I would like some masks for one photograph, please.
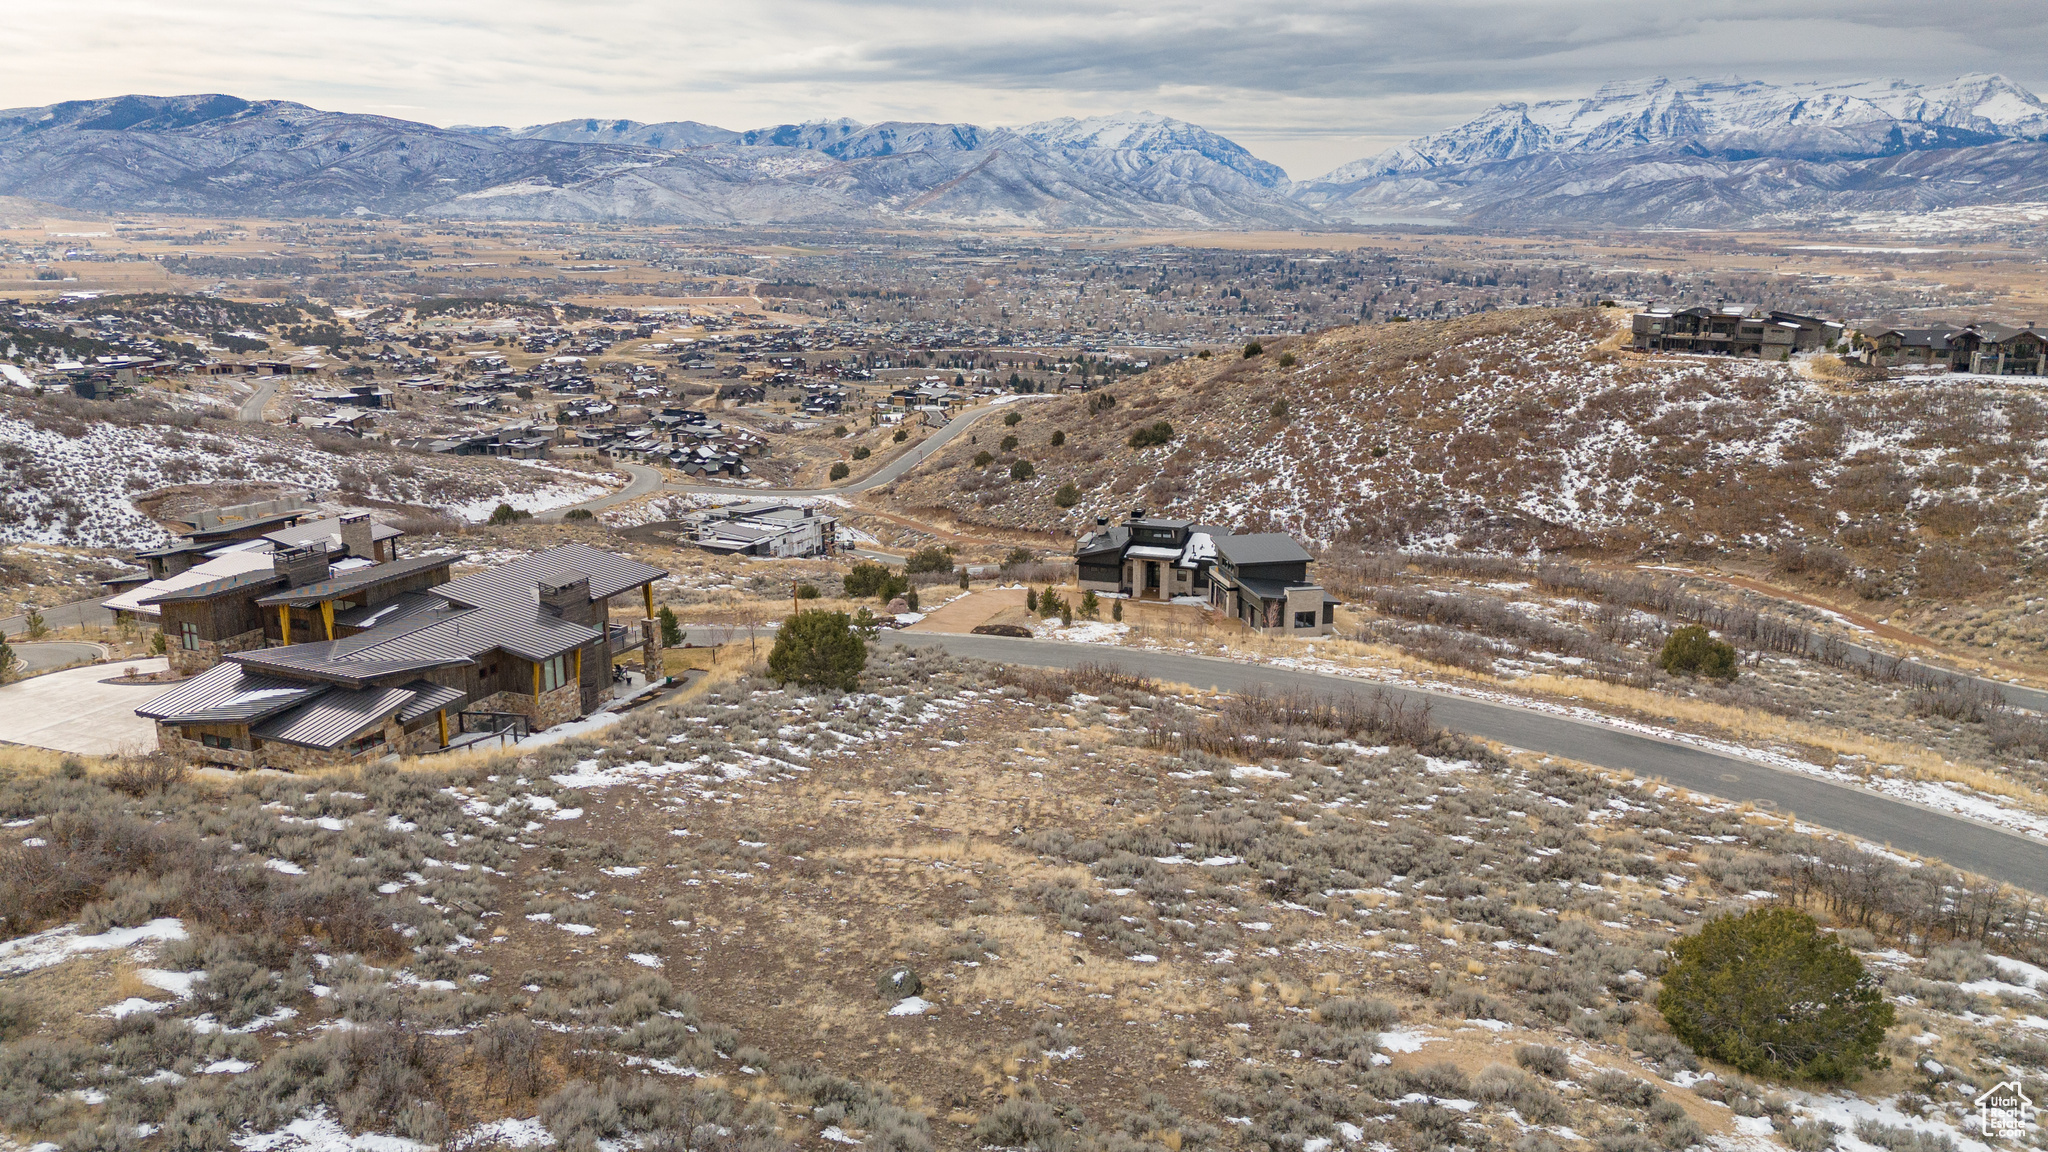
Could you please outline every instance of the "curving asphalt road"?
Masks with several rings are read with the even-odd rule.
[[[264,413],[269,401],[276,391],[278,386],[277,379],[265,379],[257,385],[256,390],[237,412],[237,422],[259,423],[264,421]]]
[[[80,663],[99,660],[105,657],[106,649],[99,644],[76,642],[23,642],[12,644],[20,672],[38,672]]]
[[[1953,683],[1972,686],[1995,694],[2011,707],[2048,714],[2048,691],[2024,685],[1991,679],[1978,675],[1940,667],[1915,660],[1908,659],[1903,662],[1908,666],[1936,678],[1946,678]],[[1843,642],[1842,649],[1849,665],[1864,669],[1887,668],[1898,660],[1892,655],[1849,643]]]
[[[53,630],[71,627],[109,625],[113,623],[112,613],[102,606],[102,598],[72,602],[41,609],[46,625]],[[25,615],[18,614],[0,619],[0,636],[17,637],[25,635],[27,628]]]
[[[2048,842],[1857,788],[1670,741],[1507,704],[1219,659],[1018,638],[898,633],[892,639],[912,647],[942,647],[957,656],[1044,667],[1073,667],[1086,663],[1107,664],[1162,680],[1227,691],[1304,689],[1319,695],[1362,695],[1381,690],[1412,703],[1429,705],[1435,722],[1446,728],[1522,749],[1654,777],[1695,792],[1759,804],[1871,842],[1943,860],[1959,868],[2048,895]]]
[[[1028,666],[1070,668],[1089,663],[1108,665],[1161,680],[1230,692],[1299,689],[1319,695],[1365,695],[1376,691],[1431,708],[1432,719],[1443,727],[1520,749],[1653,777],[1694,792],[1739,802],[1748,801],[1867,841],[1946,861],[1955,867],[2048,895],[2048,842],[1858,788],[1679,743],[1509,704],[1219,659],[1062,642],[988,636],[898,632],[888,639],[914,648],[942,648],[957,656]],[[706,644],[748,636],[748,629],[736,629],[731,637],[702,628],[687,630],[692,643]]]
[[[908,472],[983,418],[1010,405],[1055,396],[1031,394],[1007,397],[964,413],[912,448],[871,474],[844,486],[818,489],[731,487],[673,482],[666,485],[667,490],[733,495],[747,497],[792,497],[809,498],[858,494],[888,485]]]
[[[560,521],[572,510],[588,510],[594,512],[661,490],[664,477],[658,469],[645,465],[613,460],[614,465],[628,471],[633,478],[627,487],[617,492],[588,501],[540,513],[535,516],[535,520],[546,522]]]

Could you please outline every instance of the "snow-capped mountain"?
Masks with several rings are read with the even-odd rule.
[[[2000,75],[1971,75],[1943,85],[1918,86],[1902,81],[1865,81],[1781,86],[1737,79],[1652,79],[1608,84],[1586,99],[1501,104],[1469,122],[1336,169],[1316,182],[1333,184],[1511,159],[1542,153],[1596,153],[1679,146],[1696,155],[1741,159],[1768,156],[1790,159],[1855,159],[2016,139],[2048,139],[2048,105]]]
[[[0,194],[96,212],[150,211],[224,215],[412,214],[459,219],[603,221],[721,225],[934,223],[1018,227],[1297,228],[1391,218],[1550,224],[1727,226],[1781,223],[1869,210],[1922,210],[2048,198],[2048,105],[2002,76],[1972,75],[1941,85],[1862,81],[1782,86],[1736,79],[1660,79],[1610,84],[1585,99],[1499,105],[1469,122],[1298,184],[1230,139],[1188,122],[1145,112],[990,128],[966,123],[822,120],[737,131],[693,121],[570,120],[526,127],[446,127],[223,95],[129,96],[0,112]]]
[[[530,139],[579,144],[594,144],[675,150],[710,144],[731,142],[739,137],[740,133],[693,121],[644,123],[628,120],[581,119],[561,121],[518,129],[458,126],[452,130],[511,139]]]
[[[1015,134],[1071,158],[1090,158],[1106,153],[1125,153],[1154,163],[1174,157],[1199,157],[1239,173],[1259,187],[1284,190],[1290,184],[1284,169],[1256,157],[1237,143],[1189,122],[1150,113],[1133,115],[1092,117],[1084,119],[1064,118],[1034,123],[1014,130]]]
[[[633,221],[700,224],[873,223],[907,220],[1017,226],[1292,227],[1314,225],[1316,213],[1286,198],[1284,173],[1221,136],[1184,122],[1150,114],[991,129],[969,124],[822,120],[739,132],[691,121],[570,120],[521,128],[451,128],[219,96],[129,97],[0,112],[0,192],[85,209],[329,215],[361,211],[463,218]]]
[[[1971,75],[1937,86],[1887,80],[1781,85],[1735,79],[1654,79],[1608,84],[1586,99],[1502,104],[1455,128],[1426,136],[1293,186],[1293,197],[1335,220],[1410,216],[1562,223],[1684,223],[1695,226],[1779,222],[1870,209],[1908,210],[2047,195],[2048,104],[2000,75]]]

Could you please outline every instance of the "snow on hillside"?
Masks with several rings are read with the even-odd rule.
[[[321,450],[297,431],[254,427],[195,431],[161,425],[74,421],[25,410],[0,415],[0,543],[34,542],[112,549],[135,549],[167,544],[172,536],[132,504],[132,497],[171,486],[220,482],[291,485],[325,493],[357,493],[438,510],[470,521],[483,521],[501,501],[531,512],[556,508],[606,494],[609,476],[557,468],[540,469],[484,460],[453,461],[370,449],[349,456]]]
[[[1132,507],[1248,530],[1286,530],[1327,544],[1348,540],[1461,543],[1468,547],[1756,550],[1792,545],[1838,548],[1864,559],[1873,581],[1999,583],[2048,536],[2048,406],[2020,380],[1914,381],[1846,388],[1809,377],[1800,364],[1608,352],[1612,313],[1522,311],[1450,321],[1341,329],[1285,344],[1247,362],[1182,361],[1116,387],[1114,408],[1091,416],[1084,396],[1029,406],[1017,431],[1036,478],[1012,483],[1007,455],[975,469],[972,445],[948,445],[926,469],[898,483],[900,499],[947,504],[972,521],[1060,533]],[[1132,450],[1128,437],[1160,420],[1174,429],[1169,447]],[[1052,497],[1068,481],[1081,491],[1078,506],[1062,511]]]

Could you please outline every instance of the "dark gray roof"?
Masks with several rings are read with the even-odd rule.
[[[251,727],[251,735],[274,741],[316,748],[333,748],[372,725],[380,724],[414,699],[415,693],[405,688],[381,688],[351,689],[328,688],[317,699]]]
[[[264,534],[264,538],[286,547],[298,547],[321,541],[339,543],[341,531],[340,516],[333,516],[317,520],[309,521]],[[371,520],[372,541],[381,541],[406,535],[402,529]]]
[[[135,602],[139,604],[159,604],[205,600],[224,594],[260,588],[281,582],[283,578],[273,571],[258,569],[168,591]]]
[[[336,613],[335,619],[336,625],[361,630],[375,628],[381,630],[390,628],[403,622],[416,621],[447,608],[447,602],[431,592],[417,591],[402,593],[377,603]]]
[[[1267,600],[1283,600],[1290,589],[1317,588],[1313,583],[1239,577],[1236,582],[1239,587]]]
[[[308,509],[299,510],[223,522],[208,528],[200,528],[190,520],[182,521],[194,526],[186,535],[192,540],[217,542],[221,539],[254,528],[273,523],[287,524],[308,516]]]
[[[461,690],[420,680],[397,687],[356,689],[327,688],[320,696],[296,708],[251,727],[251,734],[265,739],[317,748],[332,748],[395,715],[405,723],[439,709],[455,705],[467,697]]]
[[[466,693],[456,688],[419,681],[405,686],[416,693],[414,700],[399,711],[398,716],[401,722],[409,722],[436,710],[453,707],[466,700]]]
[[[323,581],[283,590],[260,598],[257,603],[262,606],[288,605],[301,607],[342,598],[355,591],[389,581],[408,577],[450,566],[463,557],[457,555],[436,555],[418,557],[353,569]]]
[[[326,690],[326,684],[312,684],[249,673],[237,664],[221,664],[161,695],[136,710],[137,715],[174,722],[251,722],[300,704]]]
[[[376,643],[350,651],[343,664],[363,660],[384,661],[416,660],[433,667],[466,662],[492,649],[502,649],[527,660],[539,661],[573,650],[602,637],[601,630],[546,615],[536,603],[523,606],[495,606],[477,609],[452,609],[424,626],[384,639],[377,631],[353,638],[358,641],[378,636]]]
[[[371,656],[363,652],[337,652],[349,640],[331,642],[325,641],[225,654],[223,659],[256,671],[303,682],[310,680],[351,688],[365,688],[376,682],[470,662],[467,656],[442,654],[437,656],[401,655]]]
[[[1235,565],[1255,565],[1311,561],[1312,557],[1294,538],[1284,533],[1256,533],[1243,535],[1232,535],[1214,539],[1220,555]]]
[[[1076,556],[1089,556],[1113,552],[1120,556],[1129,543],[1130,533],[1127,527],[1119,525],[1099,529],[1093,534],[1080,541],[1076,548]]]
[[[636,586],[666,577],[666,570],[585,545],[571,543],[454,580],[435,590],[453,601],[478,606],[514,603],[537,603],[537,588],[541,580],[557,582],[588,576],[592,601],[605,599]]]

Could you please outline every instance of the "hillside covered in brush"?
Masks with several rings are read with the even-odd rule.
[[[1249,530],[1288,530],[1323,543],[1559,551],[1649,559],[1769,558],[1872,595],[1965,596],[2000,589],[2033,569],[2048,521],[2044,492],[2048,404],[2024,386],[1975,381],[1855,379],[1830,361],[1792,364],[1618,352],[1620,316],[1610,310],[1517,310],[1448,321],[1344,328],[1269,344],[1255,357],[1181,361],[1110,389],[1020,407],[1021,423],[962,437],[896,490],[905,503],[948,507],[967,522],[1068,533],[1131,507]],[[1167,443],[1134,448],[1134,434],[1165,422]],[[1032,463],[1030,479],[1012,480],[1017,459]]]

